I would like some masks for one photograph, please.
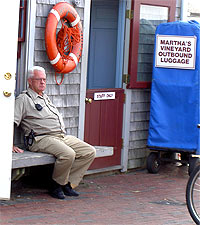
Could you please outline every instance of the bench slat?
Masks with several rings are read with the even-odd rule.
[[[23,152],[25,153],[13,153],[12,156],[12,169],[21,168],[33,166],[42,165],[51,164],[55,162],[55,157],[50,154],[45,153],[41,153],[26,151]],[[113,155],[114,149],[113,147],[101,146],[95,146],[96,150],[96,158],[98,157],[102,157],[109,156]]]

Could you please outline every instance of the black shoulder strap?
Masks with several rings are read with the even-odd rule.
[[[32,99],[29,93],[28,92],[27,90],[26,93],[31,99]]]

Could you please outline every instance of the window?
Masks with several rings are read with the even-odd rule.
[[[161,23],[167,22],[169,21],[173,21],[175,17],[175,10],[176,0],[161,0],[163,1],[157,0],[134,0],[132,5],[134,13],[133,21],[132,19],[131,24],[130,38],[129,61],[129,65],[130,83],[126,86],[129,88],[149,88],[151,83],[152,72],[153,62],[154,44],[155,34],[156,27]]]

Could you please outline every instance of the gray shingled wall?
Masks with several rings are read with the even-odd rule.
[[[47,84],[46,93],[50,98],[53,103],[58,107],[58,109],[63,116],[67,134],[69,134],[77,136],[78,134],[79,99],[80,91],[80,76],[81,61],[75,69],[75,70],[68,74],[65,74],[63,83],[60,86],[56,84],[55,77],[55,72],[48,59],[46,54],[44,37],[45,31],[45,25],[47,18],[49,12],[56,3],[61,1],[49,0],[37,0],[36,17],[35,43],[34,60],[34,64],[42,66],[46,69],[47,79]],[[76,8],[76,9],[82,21],[83,19],[83,7]],[[57,74],[57,79],[59,83],[62,76],[61,74]],[[71,3],[71,1],[67,1],[65,2]],[[60,25],[59,23],[58,27],[59,29]]]
[[[145,160],[147,156],[149,151],[146,149],[146,145],[148,134],[149,119],[150,97],[150,90],[136,89],[132,91],[131,102],[131,106],[130,127],[129,148],[129,157],[128,168],[135,168],[139,167],[144,166]]]

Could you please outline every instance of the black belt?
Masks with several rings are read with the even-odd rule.
[[[50,135],[63,134],[65,135],[65,133],[61,133],[59,132],[57,133],[50,133],[36,134],[34,132],[34,137],[46,135]]]
[[[34,137],[46,135],[49,135],[45,133],[43,134],[34,134]]]

